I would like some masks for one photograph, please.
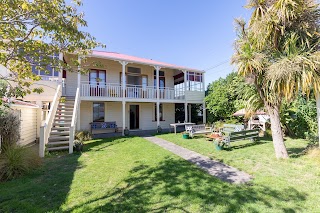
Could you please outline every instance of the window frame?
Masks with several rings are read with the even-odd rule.
[[[164,108],[162,103],[160,103],[159,106],[159,111],[161,116],[160,117],[160,121],[165,121],[164,118],[164,112],[163,114],[164,109],[163,111]],[[156,122],[157,120],[157,103],[155,103],[154,106],[153,110],[154,120],[152,121]]]
[[[92,118],[93,122],[105,122],[105,103],[103,102],[93,102],[92,109],[92,114],[93,112]],[[98,117],[100,118],[96,119],[95,118],[95,106],[93,105],[98,104],[100,105],[98,111]],[[101,118],[100,113],[100,111],[101,113],[100,108],[102,104],[103,112],[103,121]]]

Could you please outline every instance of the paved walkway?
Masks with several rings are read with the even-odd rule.
[[[177,155],[190,162],[195,164],[202,169],[206,171],[211,175],[216,177],[226,182],[238,184],[245,183],[251,180],[252,178],[250,175],[235,168],[214,160],[211,160],[210,158],[172,143],[160,138],[155,137],[151,136],[146,136],[142,137],[149,141]]]

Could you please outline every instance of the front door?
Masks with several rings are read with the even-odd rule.
[[[139,105],[130,105],[130,129],[139,129]]]

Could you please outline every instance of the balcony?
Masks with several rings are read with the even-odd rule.
[[[115,100],[122,99],[122,88],[121,84],[109,83],[105,83],[93,84],[89,82],[81,82],[80,90],[82,99],[103,98],[113,99]],[[157,89],[151,86],[133,85],[127,84],[125,90],[125,99],[136,99],[153,100],[157,100]],[[159,99],[164,100],[185,100],[185,92],[183,88],[175,88],[163,87],[165,88],[160,88]]]

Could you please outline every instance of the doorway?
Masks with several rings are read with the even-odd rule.
[[[130,129],[139,129],[139,105],[130,105]]]

